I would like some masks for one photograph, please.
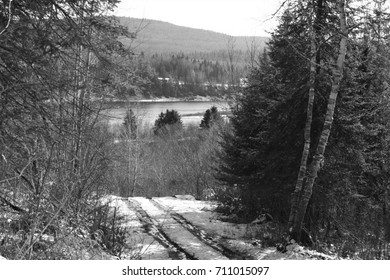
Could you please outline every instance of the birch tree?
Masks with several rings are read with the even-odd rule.
[[[337,1],[337,8],[339,16],[339,25],[341,38],[338,53],[338,57],[332,72],[332,78],[331,91],[328,100],[328,104],[325,119],[320,137],[320,139],[311,163],[306,172],[308,148],[310,147],[311,141],[307,132],[310,132],[311,114],[309,110],[308,112],[305,131],[305,146],[302,158],[300,172],[292,200],[291,211],[289,222],[289,230],[290,234],[295,240],[299,242],[301,238],[301,233],[304,219],[309,201],[311,197],[315,180],[319,171],[324,163],[324,155],[331,130],[338,92],[343,73],[344,63],[347,50],[347,30],[345,8],[345,1]],[[312,80],[312,73],[314,65],[311,63],[311,82]],[[308,108],[313,99],[309,97]],[[316,48],[312,46],[312,50]],[[312,91],[312,86],[310,90]]]

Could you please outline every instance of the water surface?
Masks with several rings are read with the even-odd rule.
[[[166,112],[166,110],[177,110],[181,116],[184,125],[187,126],[190,124],[200,124],[202,118],[205,111],[215,105],[221,113],[225,114],[229,113],[229,104],[225,101],[173,101],[169,102],[163,101],[157,102],[126,102],[116,103],[115,107],[112,108],[105,111],[104,114],[108,116],[110,125],[122,124],[128,108],[131,108],[139,120],[143,124],[152,126],[161,112]]]

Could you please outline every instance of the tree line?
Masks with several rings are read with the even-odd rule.
[[[156,97],[190,98],[196,95],[214,97],[226,97],[239,88],[241,78],[245,77],[248,67],[247,63],[234,60],[235,68],[233,77],[230,73],[229,63],[226,57],[216,60],[211,60],[195,58],[206,54],[186,54],[182,53],[172,54],[158,54],[148,55],[142,52],[131,61],[128,61],[128,68],[131,68],[136,75],[122,80],[121,85],[117,90],[113,92],[113,96],[122,99],[141,97],[147,98]],[[234,51],[234,57],[244,57],[243,52]]]

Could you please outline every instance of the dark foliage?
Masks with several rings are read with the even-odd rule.
[[[316,181],[305,221],[305,226],[313,240],[314,244],[334,244],[342,256],[359,256],[363,258],[386,258],[389,223],[388,209],[389,194],[386,187],[389,179],[388,158],[389,123],[387,108],[389,104],[388,87],[389,82],[387,46],[381,38],[388,37],[389,18],[384,10],[373,12],[364,19],[382,33],[373,34],[357,23],[358,17],[351,18],[349,24],[351,28],[344,76],[339,93],[333,125],[325,156],[325,162]],[[232,134],[226,134],[222,143],[221,164],[218,178],[239,196],[226,202],[239,204],[235,207],[240,215],[254,217],[261,213],[271,213],[279,222],[286,223],[289,212],[290,195],[294,188],[298,173],[303,144],[303,132],[305,124],[308,90],[310,46],[308,22],[302,9],[295,10],[290,7],[284,14],[277,30],[272,36],[267,53],[263,54],[259,67],[253,69],[249,78],[249,85],[232,109],[231,123],[234,130]],[[338,24],[333,1],[321,1],[323,4],[319,20],[326,23],[313,25],[319,30],[317,61],[317,76],[315,86],[315,98],[311,136],[312,146],[311,155],[317,142],[324,118],[330,85],[331,64],[339,39],[331,36]],[[348,13],[359,14],[359,9],[355,10],[349,7]]]
[[[154,129],[154,133],[157,135],[169,135],[175,133],[175,131],[180,130],[182,127],[182,122],[180,114],[175,110],[169,110],[167,109],[165,113],[161,112],[158,118],[155,122]]]
[[[209,109],[207,109],[201,121],[200,127],[203,128],[207,129],[212,127],[215,124],[221,121],[222,119],[222,118],[219,113],[217,107],[213,106]]]
[[[24,259],[55,258],[56,252],[49,250],[52,257],[44,254],[41,237],[45,234],[57,235],[55,242],[72,237],[78,238],[80,232],[88,232],[90,223],[89,216],[97,201],[105,193],[111,140],[99,116],[99,112],[102,105],[98,100],[114,88],[102,78],[116,71],[114,57],[128,58],[131,54],[125,50],[118,38],[129,34],[114,19],[104,15],[108,10],[112,10],[118,1],[87,1],[1,1],[0,6],[1,29],[0,56],[0,82],[1,86],[0,103],[0,191],[1,211],[13,220],[12,230],[21,233],[8,243],[14,250],[7,257]],[[9,20],[9,25],[4,24]]]

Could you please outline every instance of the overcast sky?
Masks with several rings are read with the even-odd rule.
[[[272,31],[275,25],[276,20],[270,17],[278,8],[282,1],[280,0],[122,0],[115,13],[118,16],[123,16],[139,18],[154,19],[169,22],[178,25],[209,30],[215,31],[236,36],[242,35],[247,36],[267,36],[267,31]]]

